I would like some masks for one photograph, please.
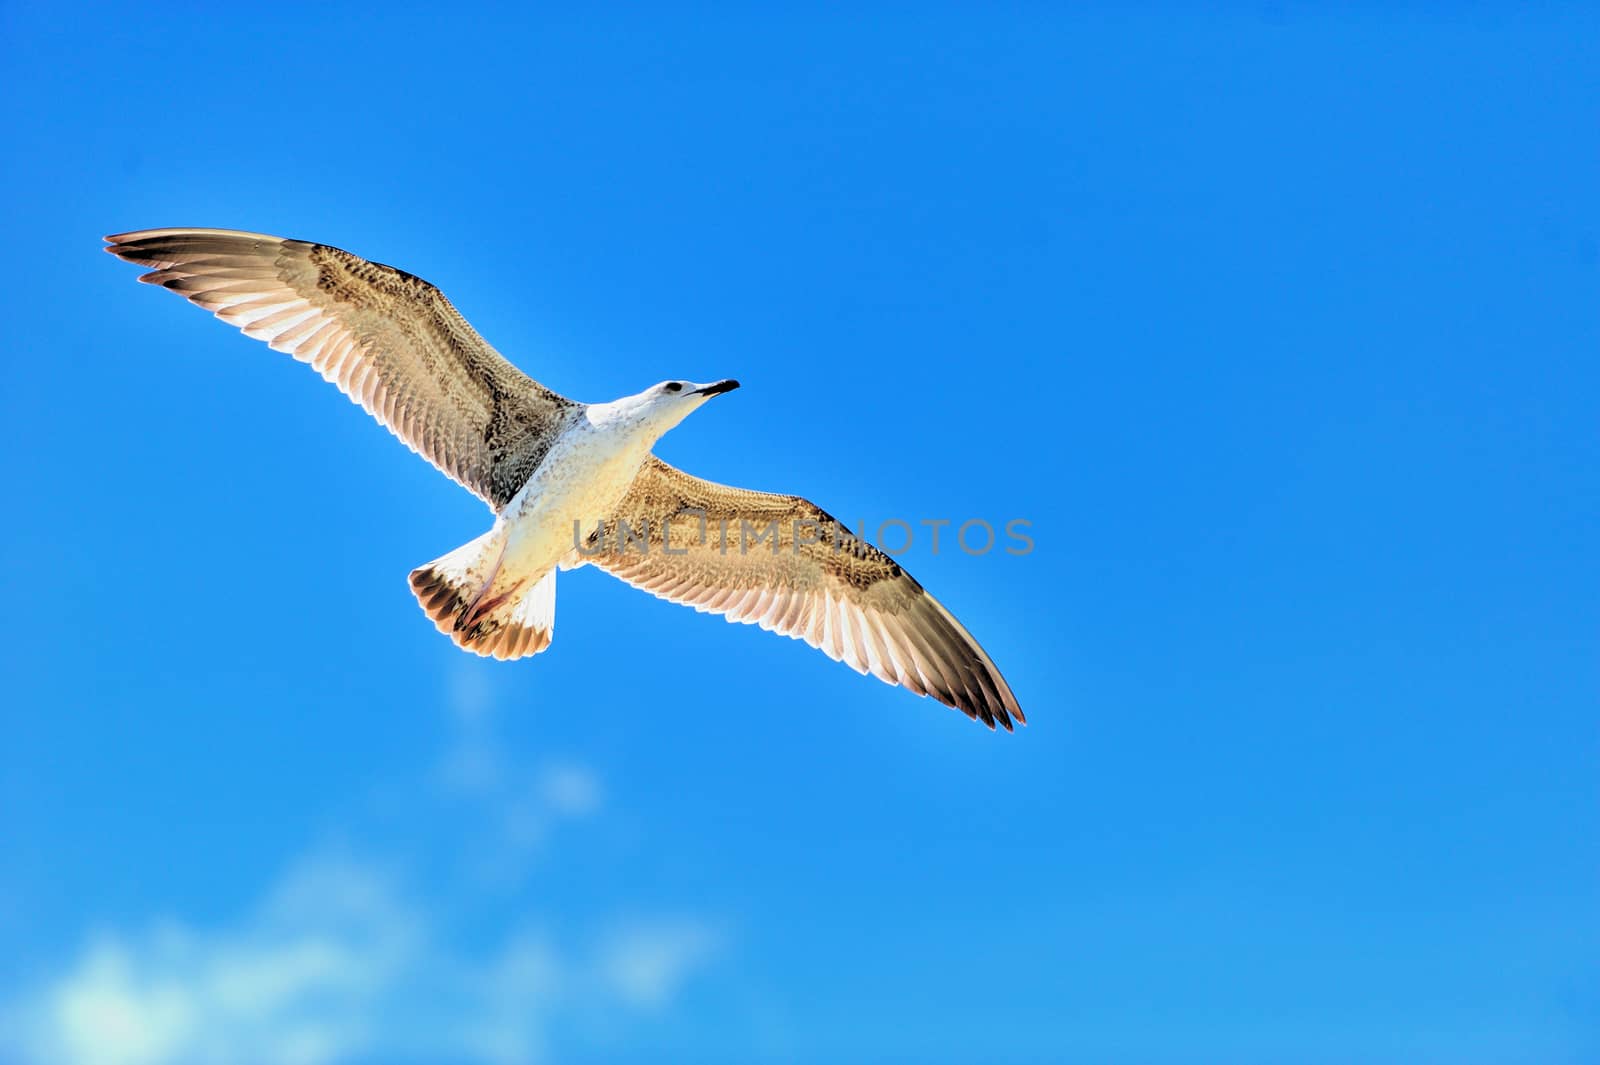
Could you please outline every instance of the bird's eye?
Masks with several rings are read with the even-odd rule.
[[[681,391],[683,385],[679,382],[670,382],[664,385],[664,390],[669,393],[675,393]]]

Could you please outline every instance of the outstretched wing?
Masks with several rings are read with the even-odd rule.
[[[109,236],[107,252],[152,269],[138,280],[171,289],[253,337],[312,366],[415,451],[497,509],[509,501],[538,464],[563,421],[577,405],[531,380],[488,345],[434,286],[410,274],[325,245],[237,231],[206,229],[156,229]]]
[[[1016,699],[994,664],[965,628],[890,557],[854,536],[827,513],[804,499],[723,486],[694,477],[650,456],[609,524],[592,532],[580,548],[581,559],[659,597],[799,639],[859,671],[933,697],[992,727],[1026,721]]]

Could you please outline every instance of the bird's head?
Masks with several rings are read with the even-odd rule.
[[[701,383],[678,380],[664,381],[631,396],[627,396],[609,403],[590,406],[591,417],[612,425],[624,426],[651,433],[658,439],[710,398],[739,387],[738,380],[726,379],[717,382]]]

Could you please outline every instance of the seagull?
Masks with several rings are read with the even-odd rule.
[[[137,280],[167,288],[272,348],[306,362],[433,466],[490,505],[495,521],[486,533],[410,573],[410,588],[435,626],[464,650],[506,661],[536,655],[552,644],[556,572],[591,565],[658,597],[798,639],[860,672],[935,699],[994,729],[1026,722],[1014,695],[989,656],[959,621],[894,560],[805,499],[720,485],[678,470],[652,454],[654,442],[711,398],[738,388],[738,381],[666,381],[612,402],[585,404],[561,396],[524,374],[484,341],[437,288],[412,274],[323,244],[223,229],[167,228],[108,235],[106,252],[149,269]]]

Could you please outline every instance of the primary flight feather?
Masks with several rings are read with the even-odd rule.
[[[150,269],[138,279],[170,289],[275,349],[309,364],[415,451],[489,505],[497,516],[489,532],[410,574],[412,591],[439,630],[467,651],[507,660],[537,654],[552,642],[556,571],[591,564],[660,597],[806,641],[838,661],[954,707],[994,728],[1025,720],[1015,697],[988,655],[958,621],[896,562],[804,499],[717,485],[678,470],[650,454],[656,440],[709,398],[738,386],[733,380],[702,384],[672,380],[609,403],[580,404],[543,387],[486,344],[436,287],[406,272],[324,245],[230,230],[174,228],[108,236],[107,252]]]

